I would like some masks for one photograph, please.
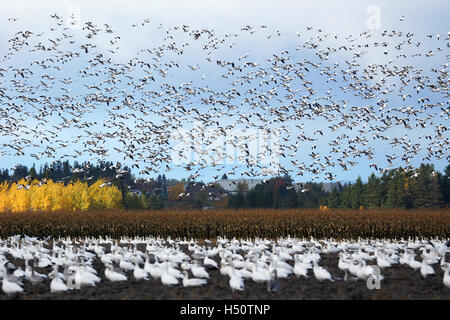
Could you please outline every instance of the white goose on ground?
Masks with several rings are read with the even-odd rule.
[[[206,256],[204,259],[203,264],[205,267],[209,268],[218,269],[218,265],[217,262],[210,258]]]
[[[184,279],[183,277],[182,283],[184,287],[189,287],[206,285],[207,284],[207,280],[205,279],[193,278],[189,278],[187,270],[182,273],[184,274]]]
[[[442,267],[445,272],[444,271],[443,283],[446,287],[450,288],[450,266],[447,264]]]
[[[435,275],[435,271],[433,267],[429,264],[429,262],[427,258],[425,258],[422,262],[422,264],[420,270],[421,275],[425,278],[429,275]]]
[[[164,266],[164,268],[161,277],[161,283],[165,285],[171,286],[178,285],[179,282],[177,278],[168,272],[169,270],[169,265],[166,263]]]
[[[310,263],[305,262],[300,255],[296,254],[294,257],[295,262],[293,271],[296,276],[298,277],[302,276],[307,278],[308,276],[308,270],[312,268]]]
[[[265,268],[267,267],[264,265],[265,266],[260,266],[258,262],[257,260],[256,262],[252,267],[252,280],[255,282],[267,282],[271,280],[271,276],[269,270]]]
[[[238,291],[242,291],[245,289],[244,284],[244,282],[242,278],[236,271],[234,268],[232,268],[230,277],[229,282],[229,284],[233,292],[237,290]]]
[[[314,275],[315,276],[317,280],[322,281],[327,280],[334,281],[331,276],[331,275],[327,270],[322,267],[318,265],[317,260],[314,260],[314,265],[313,269]]]
[[[123,281],[127,281],[128,279],[124,272],[121,269],[117,268],[113,268],[113,265],[111,264],[107,264],[106,267],[105,271],[105,275],[107,279],[113,282]]]
[[[2,290],[5,294],[10,295],[12,295],[18,293],[23,292],[23,288],[20,286],[18,282],[12,280],[10,276],[7,271],[6,267],[5,266],[6,262],[2,262],[4,263],[0,265],[0,270],[1,270],[3,274],[2,285]]]
[[[62,278],[56,274],[52,274],[51,277],[49,274],[49,278],[52,278],[52,280],[50,284],[50,291],[53,293],[60,292],[64,292],[69,290],[69,288],[64,282]]]
[[[205,278],[209,279],[210,277],[210,276],[206,271],[204,267],[198,265],[198,264],[197,260],[194,260],[194,263],[191,269],[191,271],[195,278],[196,277],[201,278]]]
[[[148,273],[147,271],[139,267],[139,264],[137,260],[135,262],[135,267],[133,273],[134,278],[138,280],[149,280]]]

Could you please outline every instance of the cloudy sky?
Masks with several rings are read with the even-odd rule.
[[[164,28],[177,25],[188,25],[192,28],[205,28],[212,29],[218,34],[239,32],[243,26],[249,25],[254,26],[267,25],[270,31],[280,31],[283,37],[274,42],[267,42],[265,37],[255,37],[251,43],[237,44],[236,50],[251,50],[262,57],[274,51],[280,51],[284,48],[291,50],[295,48],[294,41],[297,33],[306,34],[305,28],[311,26],[314,30],[321,29],[325,32],[345,37],[349,35],[357,36],[369,27],[381,30],[398,30],[417,34],[419,39],[426,41],[426,34],[441,34],[446,35],[449,29],[448,17],[450,2],[444,1],[306,1],[263,1],[259,0],[231,1],[135,1],[29,1],[17,0],[4,3],[0,15],[0,48],[5,47],[8,39],[18,30],[46,30],[55,22],[48,17],[55,12],[66,19],[73,12],[79,14],[81,25],[90,20],[98,25],[105,23],[112,25],[121,36],[121,47],[114,59],[126,61],[141,48],[155,46],[161,40],[160,34],[155,32],[155,26],[162,24]],[[358,173],[365,178],[372,171],[368,169],[369,160],[365,160],[349,172],[343,172],[336,168],[337,180],[352,180]],[[34,162],[38,164],[46,161],[36,161],[28,155],[18,157],[2,156],[0,167],[7,168],[19,163],[30,165]],[[363,59],[366,64],[383,61],[384,57],[378,53],[369,52]],[[142,21],[146,18],[150,19],[152,28],[138,31],[129,26]],[[445,64],[446,60],[422,60],[424,68],[436,67]],[[187,175],[180,168],[165,174],[170,177],[178,177]],[[196,64],[197,57],[194,51],[185,57],[187,64]],[[203,173],[201,179],[208,180],[218,172],[206,169]],[[446,160],[435,162],[436,169],[441,170],[446,164]],[[329,41],[329,46],[336,46],[334,38],[329,36],[325,41]],[[377,150],[377,155],[383,156],[390,150]],[[180,74],[177,80],[181,82],[185,80],[186,75]],[[14,23],[10,23],[6,20],[12,17],[19,19]],[[211,78],[212,85],[221,83]],[[4,137],[0,137],[0,142],[9,141]],[[306,176],[295,180],[303,180],[311,177]],[[327,89],[318,86],[318,91]],[[421,163],[419,158],[414,165]],[[399,20],[404,16],[404,21]],[[343,56],[342,61],[347,58]]]

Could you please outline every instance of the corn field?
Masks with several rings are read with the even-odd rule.
[[[200,211],[164,210],[160,211],[130,210],[112,210],[108,211],[94,210],[75,212],[66,211],[44,212],[0,213],[0,237],[22,234],[41,237],[54,236],[92,237],[109,236],[117,238],[123,236],[155,236],[179,238],[184,237],[202,239],[206,238],[213,239],[219,236],[242,238],[274,238],[287,236],[296,237],[334,238],[336,239],[377,238],[437,237],[446,238],[450,237],[450,213],[449,209],[385,210],[335,210],[291,209],[284,210],[262,209],[230,210],[222,210]]]

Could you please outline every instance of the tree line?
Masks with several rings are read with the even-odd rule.
[[[419,168],[412,170],[407,170],[400,168],[387,171],[380,176],[372,174],[365,183],[359,176],[354,183],[348,183],[341,185],[330,192],[324,191],[322,183],[310,182],[304,183],[301,188],[296,188],[295,182],[289,176],[275,177],[249,190],[245,183],[238,184],[236,192],[229,195],[226,205],[231,208],[315,208],[322,206],[333,208],[422,208],[445,207],[449,205],[450,191],[450,164],[446,167],[442,173],[435,171],[433,164],[421,164]],[[176,186],[185,186],[190,181],[171,179],[166,179],[165,175],[160,175],[155,179],[136,179],[132,174],[130,168],[106,161],[93,165],[88,162],[79,163],[75,161],[72,167],[68,161],[58,161],[49,165],[45,164],[37,170],[34,165],[30,168],[22,165],[16,165],[11,171],[7,169],[0,170],[0,182],[16,183],[22,179],[52,180],[66,185],[78,181],[84,182],[89,186],[102,179],[108,181],[120,191],[122,196],[122,207],[130,209],[161,209],[185,190]],[[194,199],[201,204],[206,202],[201,199]],[[189,201],[182,201],[181,206]]]
[[[155,179],[135,179],[129,167],[108,161],[103,161],[94,165],[89,162],[84,162],[80,163],[75,160],[72,166],[67,159],[66,161],[57,161],[50,164],[45,163],[37,170],[34,164],[29,168],[23,165],[16,165],[12,170],[4,169],[0,170],[0,182],[17,183],[23,179],[32,180],[49,180],[67,185],[78,181],[83,182],[90,186],[102,179],[108,181],[120,191],[122,196],[121,198],[122,206],[128,209],[163,209],[163,201],[167,199],[167,185],[176,182],[167,180],[164,174],[159,176]]]
[[[382,176],[377,176],[373,173],[365,184],[359,176],[354,183],[346,183],[339,188],[335,188],[330,192],[325,192],[322,187],[322,183],[315,183],[311,182],[303,184],[302,188],[295,188],[292,179],[288,176],[272,178],[265,183],[257,185],[251,190],[247,190],[245,183],[238,185],[237,192],[229,197],[228,206],[235,209],[240,208],[316,208],[324,205],[330,208],[346,208],[350,209],[369,208],[425,208],[448,207],[450,199],[450,164],[446,167],[443,173],[437,172],[432,164],[422,164],[415,170],[406,170],[402,168],[393,169],[385,172]]]

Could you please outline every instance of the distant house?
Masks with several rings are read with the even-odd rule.
[[[340,182],[335,182],[337,183],[323,183],[322,185],[322,189],[326,192],[332,192],[335,187],[338,192],[341,191],[342,187],[342,186]]]
[[[263,179],[222,179],[215,182],[217,184],[226,191],[230,193],[237,193],[237,187],[239,183],[246,183],[248,187],[248,190],[252,190],[256,185],[263,183]],[[335,187],[338,192],[342,190],[342,186],[340,182],[334,183],[322,183],[322,189],[326,192],[331,192]],[[302,189],[304,184],[300,183],[293,183],[294,188],[298,193]]]
[[[213,185],[206,185],[202,183],[196,183],[192,184],[186,184],[185,187],[185,192],[190,194],[190,198],[193,199],[198,199],[200,193],[203,192],[207,195],[207,199],[210,200],[219,201],[223,199],[223,197],[227,194],[226,190],[225,190],[219,186],[217,187]]]
[[[237,191],[237,187],[239,183],[243,183],[247,184],[249,190],[253,189],[256,185],[263,183],[263,179],[222,179],[216,181],[217,184],[226,191],[232,193],[236,193]]]
[[[129,192],[140,196],[142,195],[142,191],[138,189],[130,189]]]

